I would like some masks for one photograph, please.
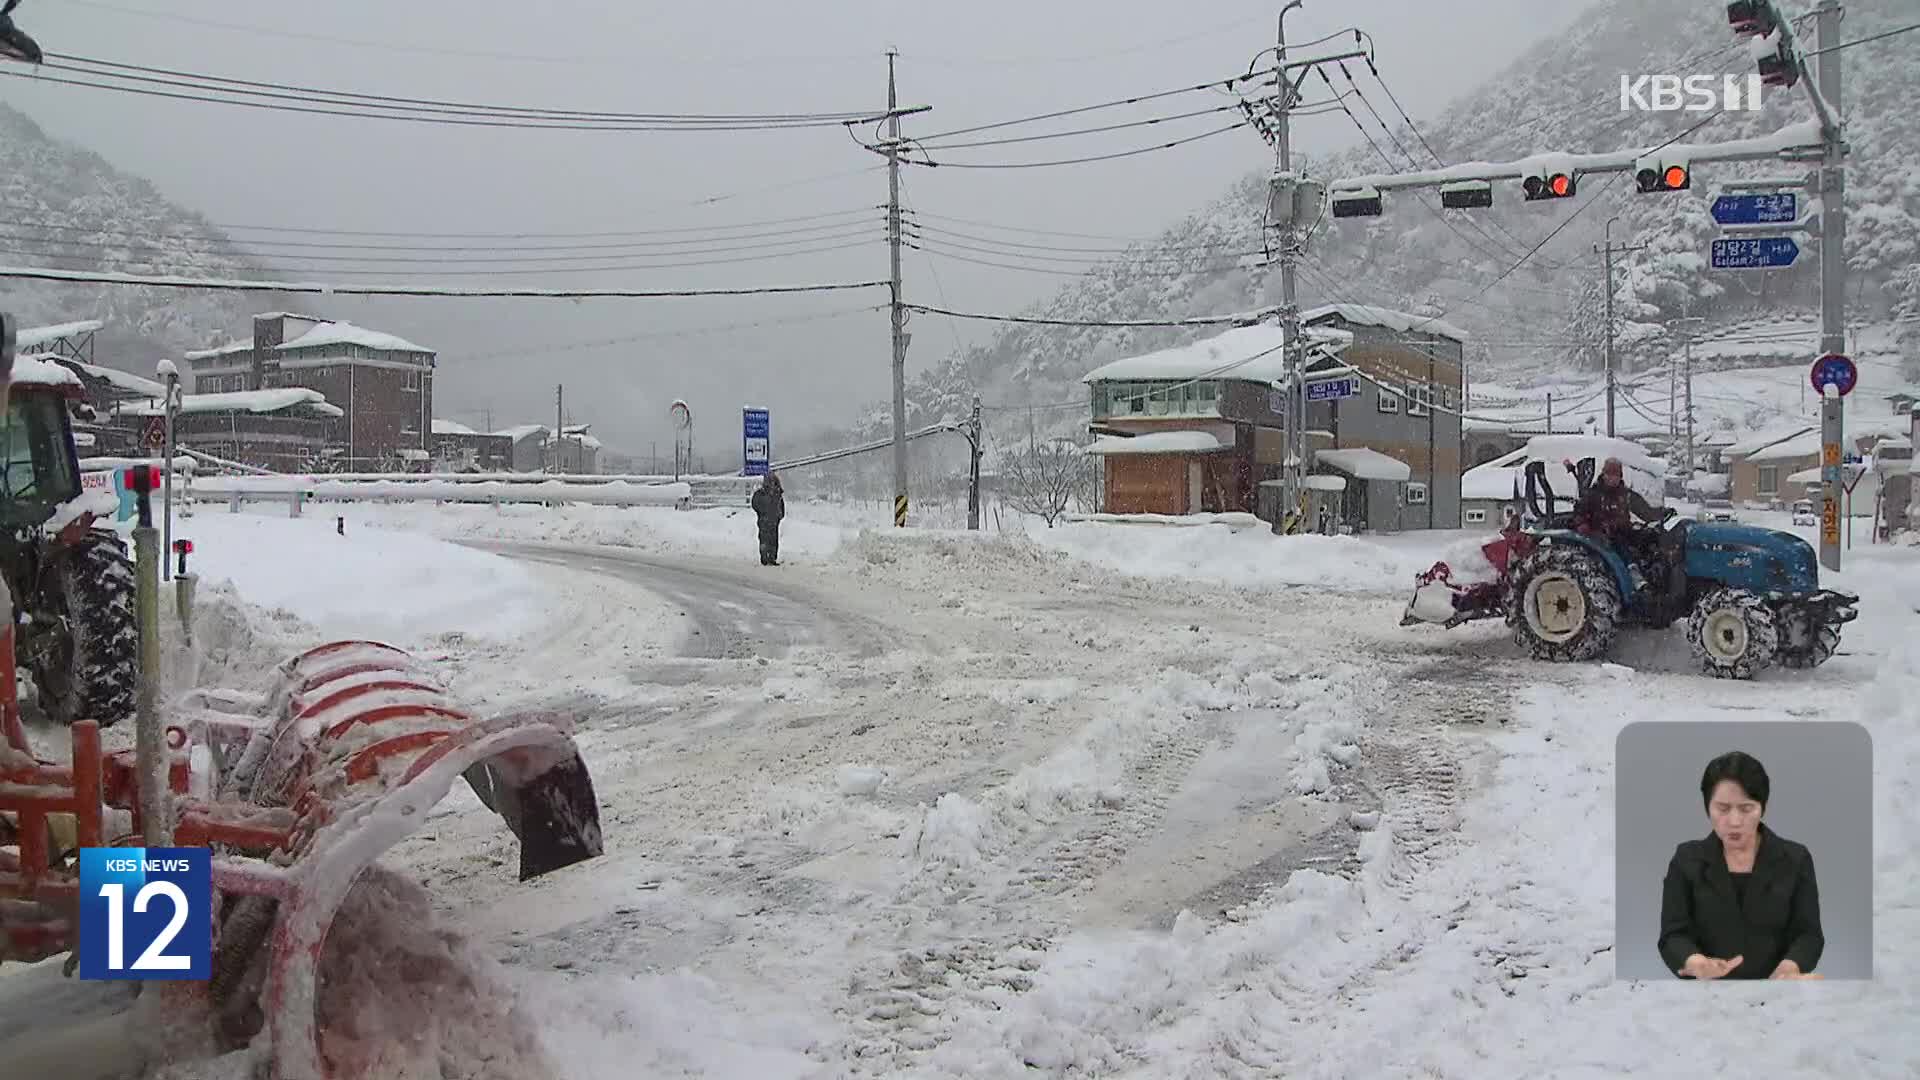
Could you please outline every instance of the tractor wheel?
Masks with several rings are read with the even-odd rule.
[[[1810,669],[1820,666],[1836,654],[1840,636],[1840,627],[1834,623],[1816,622],[1815,615],[1804,608],[1788,607],[1776,612],[1776,622],[1779,632],[1778,661],[1782,666],[1792,669]]]
[[[94,719],[104,728],[134,713],[137,703],[139,665],[134,569],[117,536],[106,530],[91,530],[73,546],[58,554],[42,590],[43,615],[52,625],[28,661],[46,714],[56,723],[69,724],[78,719]]]
[[[1743,590],[1721,588],[1708,593],[1697,602],[1688,620],[1687,638],[1694,654],[1706,672],[1720,678],[1748,679],[1771,666],[1776,660],[1780,644],[1780,633],[1774,615],[1761,597]]]
[[[1604,655],[1615,636],[1620,604],[1619,588],[1609,571],[1594,555],[1576,546],[1543,547],[1518,564],[1512,575],[1508,600],[1508,620],[1517,643],[1528,649],[1534,658],[1555,661],[1589,661]]]

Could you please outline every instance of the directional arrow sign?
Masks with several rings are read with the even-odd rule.
[[[1716,224],[1725,225],[1775,224],[1795,222],[1798,218],[1798,199],[1795,193],[1754,193],[1722,195],[1714,199],[1711,206],[1711,214]]]
[[[1799,246],[1792,237],[1716,238],[1711,245],[1711,267],[1716,270],[1785,268],[1793,265],[1799,254]]]

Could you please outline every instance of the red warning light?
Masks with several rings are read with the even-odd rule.
[[[1570,177],[1565,174],[1556,174],[1551,178],[1550,185],[1552,191],[1555,196],[1564,197],[1568,195],[1571,189],[1572,182]]]
[[[1680,190],[1688,187],[1688,173],[1684,167],[1672,166],[1666,170],[1664,178],[1666,187],[1670,190]]]

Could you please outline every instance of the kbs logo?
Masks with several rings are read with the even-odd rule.
[[[1762,78],[1759,74],[1714,76],[1643,75],[1635,78],[1622,74],[1620,82],[1620,106],[1622,111],[1664,112],[1675,111],[1704,112],[1717,110],[1730,111],[1761,111]]]
[[[82,848],[80,855],[80,894],[79,977],[84,980],[205,980],[210,978],[211,898],[210,850],[205,848]]]

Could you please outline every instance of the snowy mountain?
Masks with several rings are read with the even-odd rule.
[[[1514,184],[1497,184],[1493,209],[1442,212],[1433,192],[1389,194],[1381,217],[1327,221],[1316,235],[1299,279],[1302,304],[1356,300],[1408,310],[1430,302],[1477,337],[1469,356],[1474,382],[1499,382],[1506,391],[1569,378],[1600,364],[1604,305],[1597,245],[1611,216],[1613,241],[1640,247],[1615,259],[1618,356],[1630,371],[1662,366],[1678,346],[1663,324],[1686,315],[1705,318],[1698,335],[1763,318],[1796,318],[1816,310],[1818,257],[1810,250],[1786,271],[1707,272],[1710,188],[1724,180],[1794,171],[1800,167],[1770,163],[1702,167],[1687,193],[1640,195],[1627,175],[1589,176],[1574,201],[1527,204]],[[1621,74],[1748,73],[1753,63],[1713,0],[1604,0],[1570,30],[1525,54],[1438,117],[1416,115],[1409,131],[1386,95],[1361,69],[1353,72],[1366,99],[1347,102],[1374,144],[1329,157],[1300,146],[1309,175],[1329,178],[1479,160],[1510,160],[1546,150],[1595,151],[1667,143],[1707,114],[1623,111],[1618,97]],[[1856,327],[1894,328],[1909,356],[1920,353],[1920,119],[1920,71],[1911,42],[1895,39],[1846,51],[1844,110],[1849,122],[1850,318]],[[1266,177],[1255,174],[1231,184],[1225,194],[1163,234],[1078,278],[1026,314],[1092,320],[1172,318],[1240,312],[1276,302],[1279,278],[1242,254],[1261,250]],[[991,402],[1053,404],[1085,398],[1079,376],[1110,359],[1216,333],[1209,329],[1118,330],[1014,325],[986,344],[938,363],[910,386],[910,425],[966,414],[975,391]],[[1686,141],[1721,142],[1770,132],[1813,114],[1802,88],[1768,89],[1764,111],[1719,114]],[[1912,0],[1849,0],[1841,39],[1855,41],[1911,21]],[[1083,425],[1084,411],[1038,410],[1041,430],[1068,431]],[[883,403],[859,423],[856,438],[886,434],[891,410]],[[1023,408],[998,417],[1024,440],[1030,419]],[[1311,80],[1308,101],[1330,97],[1326,85]],[[1809,20],[1800,26],[1804,50],[1813,48]],[[1393,124],[1391,136],[1381,129],[1373,110]],[[1763,348],[1753,360],[1778,365]],[[1509,272],[1537,244],[1541,251]],[[1803,354],[1818,342],[1795,342]]]
[[[227,237],[201,217],[167,200],[151,183],[115,168],[99,155],[49,136],[26,115],[0,104],[0,264],[133,273],[271,277],[235,251]],[[187,349],[204,347],[212,335],[240,322],[263,298],[253,295],[0,279],[0,303],[27,327],[98,318],[107,324],[95,337],[98,361],[146,375],[157,356],[178,356]]]

